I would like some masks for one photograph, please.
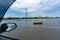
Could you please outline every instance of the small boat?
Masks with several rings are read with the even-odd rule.
[[[33,22],[33,24],[43,24],[43,22]]]

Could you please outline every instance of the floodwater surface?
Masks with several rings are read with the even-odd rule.
[[[9,32],[2,33],[1,35],[7,36],[10,37],[19,39],[24,40],[60,40],[60,19],[37,19],[39,20],[33,19],[27,19],[27,23],[26,25],[26,20],[22,19],[17,19],[15,20],[4,20],[0,23],[13,22],[15,22],[16,23],[18,27],[14,30]],[[41,25],[35,25],[32,23],[37,21],[40,21],[38,22],[42,21],[44,23]]]

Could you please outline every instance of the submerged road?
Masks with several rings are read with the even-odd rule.
[[[15,38],[23,40],[60,40],[60,28],[59,27],[55,28],[49,28],[45,27],[47,28],[43,27],[39,27],[37,26],[35,27],[18,27],[17,29],[10,32],[3,33],[2,35]]]
[[[19,19],[17,22],[12,20],[12,21],[10,20],[11,22],[16,22],[18,26],[18,27],[14,30],[9,32],[2,33],[1,35],[8,36],[8,37],[12,37],[12,38],[21,39],[21,40],[60,40],[60,25],[59,24],[60,24],[60,19],[58,21],[55,20],[55,21],[54,20],[46,20],[46,23],[45,20],[44,21],[45,23],[43,25],[34,25],[33,24],[29,22],[29,24],[26,25],[24,21],[20,21]],[[9,21],[3,21],[3,22],[9,22]],[[58,24],[55,24],[58,23]],[[22,23],[24,23],[22,24]],[[46,26],[46,25],[48,25]],[[55,21],[56,21],[56,22]]]

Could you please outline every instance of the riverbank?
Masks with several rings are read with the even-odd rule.
[[[6,18],[2,18],[5,20],[16,19],[55,19],[60,18],[60,17],[8,17]]]

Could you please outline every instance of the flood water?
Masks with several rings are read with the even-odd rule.
[[[27,23],[26,25],[26,20],[24,19],[17,19],[15,20],[4,20],[0,23],[12,22],[16,23],[18,27],[14,30],[9,32],[4,32],[6,33],[0,34],[2,35],[10,37],[19,39],[24,40],[60,40],[60,19],[37,19],[39,20],[33,19],[27,19]],[[35,25],[32,23],[37,21],[40,21],[38,22],[42,21],[44,23],[41,25]]]

